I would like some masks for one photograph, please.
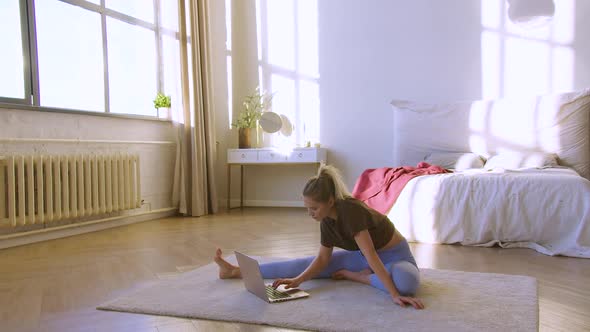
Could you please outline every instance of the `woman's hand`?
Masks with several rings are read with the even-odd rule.
[[[297,278],[285,278],[283,279],[278,279],[274,281],[272,287],[276,289],[278,287],[281,285],[285,285],[285,289],[297,288],[302,282],[303,281]]]
[[[407,303],[408,304],[413,306],[414,308],[419,309],[424,309],[424,305],[421,301],[420,299],[412,297],[398,296],[396,297],[392,297],[392,298],[394,302],[402,307],[405,307]]]

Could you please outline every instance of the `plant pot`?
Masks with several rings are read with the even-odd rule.
[[[238,136],[239,144],[239,148],[242,149],[252,148],[251,141],[251,128],[239,128]]]
[[[163,119],[169,119],[170,117],[170,108],[166,108],[162,107],[163,108],[158,108],[157,111],[158,118]]]

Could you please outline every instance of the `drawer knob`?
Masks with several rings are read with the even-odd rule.
[[[274,157],[274,153],[271,153],[270,156],[272,159]]]
[[[241,158],[245,158],[245,154],[243,152],[241,155]]]
[[[301,158],[303,157],[303,153],[299,152],[301,153],[298,153],[298,157]]]

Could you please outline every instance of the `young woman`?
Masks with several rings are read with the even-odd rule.
[[[304,281],[314,278],[346,279],[370,285],[388,293],[396,304],[404,307],[408,304],[418,309],[424,309],[424,304],[417,298],[413,297],[419,285],[419,270],[405,238],[398,232],[388,218],[367,206],[362,202],[351,197],[338,171],[334,167],[323,165],[316,176],[308,181],[303,191],[304,204],[310,216],[321,223],[321,243],[318,256],[264,264],[260,264],[262,276],[266,279],[276,279],[273,284],[275,288],[282,284],[287,288],[296,288]],[[241,278],[240,269],[223,259],[221,250],[217,249],[214,259],[219,266],[219,278]],[[333,252],[334,247],[345,249]]]

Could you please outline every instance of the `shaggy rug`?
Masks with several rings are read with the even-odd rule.
[[[409,307],[403,308],[393,303],[386,293],[365,285],[348,281],[336,281],[328,279],[312,280],[302,284],[300,288],[310,293],[308,298],[272,304],[268,304],[247,291],[241,280],[221,280],[217,278],[217,266],[213,263],[136,290],[115,300],[102,305],[97,309],[190,318],[261,324],[300,329],[328,331],[538,331],[538,303],[536,279],[525,276],[428,269],[421,269],[421,285],[417,295],[427,307],[423,310],[416,310]],[[271,261],[262,257],[260,261]],[[235,262],[233,255],[229,260]]]

